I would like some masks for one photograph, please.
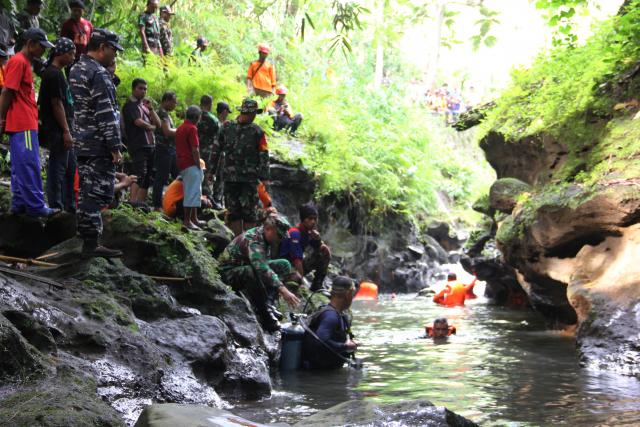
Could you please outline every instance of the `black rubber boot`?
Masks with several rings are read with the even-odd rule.
[[[82,253],[83,258],[99,257],[108,258],[115,258],[120,257],[124,254],[119,250],[115,250],[107,248],[103,246],[99,245],[97,239],[86,239],[83,244]]]
[[[242,290],[242,292],[249,300],[254,311],[264,330],[268,332],[274,332],[280,329],[280,325],[278,319],[269,306],[269,299],[267,294],[261,284],[256,284],[253,286],[249,286]]]

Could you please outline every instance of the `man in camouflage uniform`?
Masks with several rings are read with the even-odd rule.
[[[217,117],[211,112],[213,100],[210,95],[203,95],[200,100],[200,107],[202,111],[201,119],[198,125],[198,135],[200,143],[200,153],[207,166],[203,188],[203,192],[210,198],[213,198],[216,187],[219,185],[216,181],[216,173],[219,168],[220,152],[220,136],[221,130],[220,123]],[[216,206],[219,210],[222,206]],[[216,160],[215,164],[212,160]]]
[[[272,332],[279,329],[277,314],[271,305],[279,293],[290,306],[294,307],[301,301],[282,284],[294,272],[289,261],[284,259],[270,260],[269,253],[272,246],[276,247],[280,239],[288,237],[288,230],[291,226],[286,219],[278,215],[269,215],[262,226],[253,228],[238,236],[227,246],[219,259],[220,263],[219,270],[223,281],[237,292],[241,292],[249,299],[257,316],[265,330]]]
[[[223,137],[222,152],[224,156],[224,194],[227,211],[227,223],[235,235],[255,226],[257,219],[257,207],[259,198],[257,189],[257,185],[261,181],[266,184],[269,179],[269,155],[267,143],[264,132],[258,125],[253,123],[256,115],[262,113],[256,101],[248,98],[243,101],[242,106],[238,108],[240,115],[236,120],[226,123],[223,130]]]
[[[175,14],[169,5],[165,5],[160,8],[160,41],[162,49],[164,55],[171,55],[173,51],[173,41],[172,30],[170,26],[170,21],[171,17]]]
[[[113,63],[118,51],[122,51],[116,33],[103,29],[94,29],[88,47],[88,52],[72,67],[69,78],[74,106],[74,125],[73,134],[80,178],[80,194],[77,218],[77,229],[84,242],[82,252],[83,256],[117,257],[122,255],[120,251],[108,249],[97,244],[103,228],[101,210],[110,204],[114,196],[116,165],[122,161],[119,115],[116,100],[116,93],[111,76],[105,67]]]
[[[148,0],[145,11],[140,15],[138,25],[142,43],[142,50],[144,54],[151,53],[161,56],[163,56],[163,52],[160,40],[160,25],[158,17],[155,13],[158,8],[158,0]]]

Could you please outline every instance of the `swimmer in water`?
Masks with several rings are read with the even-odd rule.
[[[444,289],[434,296],[433,301],[438,304],[450,307],[459,306],[464,306],[469,293],[473,294],[473,288],[476,282],[476,278],[470,285],[465,285],[459,282],[455,273],[449,273],[447,277],[447,284]]]
[[[447,318],[438,318],[433,321],[433,326],[425,326],[426,337],[431,338],[434,340],[445,340],[451,335],[456,334],[456,328],[453,326],[449,326]]]

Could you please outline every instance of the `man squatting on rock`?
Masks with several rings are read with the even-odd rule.
[[[284,259],[270,259],[269,253],[272,246],[276,247],[280,239],[287,237],[290,225],[284,217],[273,214],[266,218],[263,225],[253,228],[238,236],[227,246],[219,259],[220,265],[219,270],[223,281],[230,286],[237,292],[243,293],[250,301],[256,314],[264,329],[271,332],[279,329],[277,314],[273,306],[276,297],[279,293],[287,303],[294,308],[301,301],[286,288],[283,282],[289,279],[293,271],[288,260]]]

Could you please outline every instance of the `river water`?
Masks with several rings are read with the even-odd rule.
[[[600,371],[581,369],[578,364],[575,342],[571,336],[547,330],[542,318],[531,310],[515,311],[491,306],[481,297],[460,308],[443,308],[435,306],[429,298],[403,295],[393,299],[383,295],[378,302],[355,301],[353,308],[353,329],[360,346],[358,357],[364,359],[365,367],[360,371],[348,368],[331,372],[298,372],[275,375],[273,396],[262,401],[237,405],[233,412],[258,422],[296,422],[308,415],[350,399],[368,399],[384,402],[421,398],[446,407],[484,426],[601,426],[640,425],[640,383],[638,379]],[[434,344],[432,340],[419,338],[424,332],[424,323],[444,315],[458,330],[445,344]]]

